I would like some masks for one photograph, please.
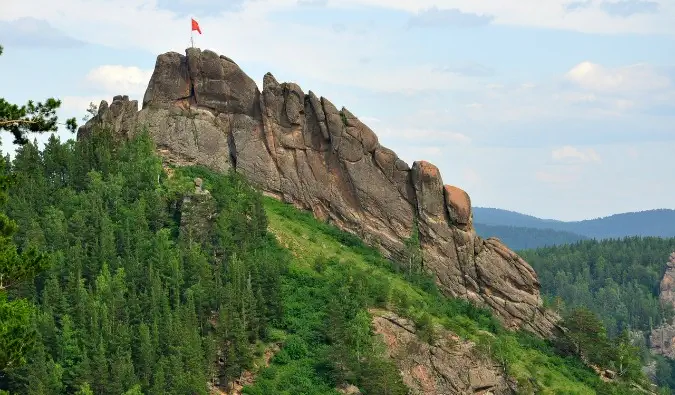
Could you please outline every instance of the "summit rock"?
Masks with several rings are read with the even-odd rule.
[[[262,93],[251,78],[232,60],[208,50],[189,48],[185,55],[174,52],[159,55],[140,110],[137,103],[126,96],[116,96],[110,105],[103,100],[97,115],[80,128],[77,138],[86,138],[98,126],[106,127],[127,138],[143,129],[148,130],[165,162],[181,165],[202,165],[217,171],[233,168],[266,194],[312,212],[317,217],[359,236],[391,258],[399,258],[404,250],[404,241],[412,235],[414,222],[418,221],[424,268],[433,275],[441,290],[448,296],[464,298],[492,310],[509,329],[521,328],[547,337],[558,333],[557,316],[543,307],[537,275],[528,264],[497,239],[482,239],[474,233],[470,196],[457,186],[445,185],[437,166],[424,161],[418,161],[409,166],[391,150],[381,145],[375,133],[346,108],[339,109],[327,99],[310,91],[305,92],[296,83],[279,83],[270,72],[264,76]]]

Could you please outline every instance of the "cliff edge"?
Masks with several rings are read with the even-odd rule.
[[[328,220],[342,229],[356,234],[391,257],[399,257],[404,248],[404,240],[411,235],[414,221],[418,221],[424,268],[433,275],[442,291],[449,296],[465,298],[493,310],[508,328],[521,328],[546,337],[557,334],[556,316],[543,308],[537,275],[527,263],[498,240],[478,238],[473,228],[470,196],[458,187],[445,184],[438,169],[431,163],[418,161],[409,166],[391,150],[381,146],[375,133],[344,107],[339,109],[326,98],[304,91],[296,83],[280,83],[269,73],[265,75],[262,92],[234,61],[211,51],[189,48],[184,55],[174,52],[159,55],[140,110],[138,103],[125,96],[116,96],[110,104],[102,101],[97,115],[80,128],[77,139],[85,138],[101,125],[126,138],[146,127],[166,162],[181,165],[200,164],[220,172],[233,168],[267,194],[313,212],[319,218]]]

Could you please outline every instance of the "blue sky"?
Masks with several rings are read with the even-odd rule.
[[[169,51],[183,52],[190,42],[189,17],[198,19],[204,34],[195,36],[195,45],[230,56],[261,85],[263,75],[270,70],[280,81],[292,81],[349,109],[377,133],[382,144],[396,151],[407,162],[424,159],[440,167],[444,182],[467,189],[475,206],[499,207],[549,218],[574,220],[655,208],[675,208],[675,3],[671,0],[336,0],[60,0],[24,0],[0,5],[0,42],[6,49],[0,60],[4,97],[15,102],[57,96],[64,101],[61,115],[83,117],[88,104],[122,93],[141,100],[157,55]],[[11,150],[10,138],[3,135],[3,151]]]

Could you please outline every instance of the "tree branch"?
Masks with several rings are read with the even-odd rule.
[[[5,125],[16,123],[36,124],[38,123],[38,121],[20,119],[16,120],[0,120],[0,126]]]

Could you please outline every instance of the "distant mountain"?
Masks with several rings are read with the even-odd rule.
[[[661,209],[619,214],[606,217],[588,220],[567,222],[540,218],[511,211],[492,208],[474,207],[473,211],[475,224],[485,225],[514,227],[555,230],[597,239],[620,238],[628,236],[642,236],[675,237],[675,210]],[[493,231],[497,229],[483,228],[487,231]]]
[[[496,225],[477,224],[473,224],[478,235],[485,238],[492,237],[497,237],[503,242],[511,248],[515,250],[534,249],[542,247],[570,244],[583,240],[589,239],[588,237],[569,232],[549,229],[540,229],[532,227],[523,227]]]

